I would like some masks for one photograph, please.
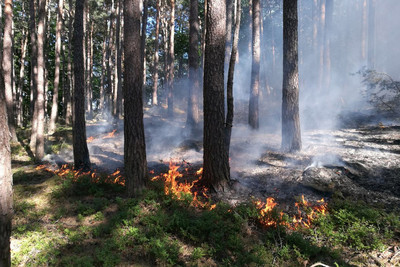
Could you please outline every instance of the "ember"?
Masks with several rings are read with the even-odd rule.
[[[192,206],[204,208],[208,207],[210,210],[214,209],[217,205],[211,205],[208,201],[204,201],[210,198],[207,194],[208,188],[202,187],[195,187],[196,183],[201,179],[201,175],[204,168],[200,168],[194,175],[199,177],[191,182],[186,181],[178,181],[178,179],[182,178],[184,175],[177,170],[182,167],[172,162],[170,162],[169,167],[169,171],[159,176],[156,176],[151,179],[153,181],[160,179],[164,179],[164,191],[166,195],[171,195],[175,197],[179,200],[183,200],[185,195],[189,195],[193,197],[191,204]],[[188,172],[190,168],[185,168],[185,171]],[[197,198],[200,194],[201,199]]]
[[[115,128],[113,131],[109,133],[105,136],[104,135],[103,139],[112,138],[113,138],[116,131],[117,131]]]
[[[288,221],[284,219],[284,213],[280,212],[278,217],[273,215],[273,210],[277,204],[274,198],[270,197],[266,199],[266,204],[259,200],[255,201],[254,203],[259,211],[260,217],[260,223],[266,226],[274,226],[281,225],[285,226],[290,229],[294,230],[300,228],[300,227],[309,228],[311,227],[313,221],[319,216],[325,216],[326,212],[326,204],[323,198],[317,201],[318,205],[313,205],[305,199],[303,194],[300,202],[296,202],[295,205],[297,209],[298,214],[294,215],[292,219]]]
[[[96,139],[92,136],[91,135],[88,139],[87,137],[87,143],[90,143],[94,141]]]

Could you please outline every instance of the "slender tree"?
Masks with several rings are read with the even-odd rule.
[[[169,25],[169,41],[168,60],[168,64],[167,85],[167,95],[168,111],[168,115],[169,117],[173,117],[173,98],[174,76],[174,45],[175,23],[175,0],[170,0],[171,7]]]
[[[191,83],[189,87],[188,106],[187,116],[186,127],[192,131],[192,133],[198,128],[199,120],[198,99],[200,84],[199,59],[199,32],[198,9],[198,0],[190,0],[190,8],[189,25],[190,29],[189,34],[189,77]]]
[[[11,159],[10,138],[10,133],[8,125],[7,112],[5,96],[5,81],[3,78],[3,70],[0,65],[0,186],[0,260],[0,266],[11,266],[10,243],[10,238],[11,234],[13,210],[12,205],[13,201],[12,184]],[[6,0],[4,5],[5,9],[5,17],[12,15],[12,0]],[[3,54],[11,53],[11,51],[6,51],[4,49],[10,50],[12,46],[8,47],[3,47]],[[2,8],[0,4],[0,14],[2,13]],[[2,16],[0,15],[0,21]],[[1,28],[1,21],[0,24],[0,29]]]
[[[226,7],[225,0],[214,0],[207,3],[207,13],[205,53],[203,93],[204,107],[204,152],[203,157],[204,165],[203,180],[213,191],[224,191],[228,186],[230,179],[229,157],[225,145],[225,132],[224,91],[224,68],[226,20]]]
[[[225,67],[227,68],[229,64],[232,46],[232,24],[233,4],[233,0],[226,0],[226,7],[227,5],[226,12],[226,34],[225,53]]]
[[[240,28],[241,14],[241,1],[237,0],[236,3],[235,22],[235,26],[233,39],[232,50],[230,58],[229,65],[227,84],[227,110],[225,130],[225,144],[228,155],[229,155],[232,128],[233,124],[234,110],[233,85],[235,66],[237,55]]]
[[[156,15],[155,36],[155,42],[154,61],[153,66],[154,70],[153,79],[152,102],[153,105],[158,105],[158,77],[159,77],[158,73],[159,57],[159,38],[160,18],[160,0],[156,0]]]
[[[84,59],[83,55],[84,37],[83,27],[84,15],[84,10],[85,0],[77,0],[75,8],[74,33],[73,37],[74,53],[73,57],[75,80],[74,90],[73,135],[73,144],[74,164],[76,169],[90,169],[90,162],[89,153],[86,140],[85,106],[85,91],[84,86],[85,82],[84,77]]]
[[[52,106],[49,127],[49,132],[50,134],[54,133],[56,127],[56,122],[58,111],[58,101],[60,78],[60,73],[61,61],[60,63],[61,55],[61,37],[63,14],[63,0],[59,0],[58,3],[56,29],[56,33],[55,56],[55,69],[54,84],[53,93]]]
[[[126,181],[127,191],[129,196],[133,196],[142,191],[146,184],[147,178],[147,171],[146,152],[144,131],[143,118],[142,85],[143,87],[143,67],[141,57],[140,26],[141,11],[140,10],[140,0],[124,0],[124,51],[125,55],[124,60],[124,83],[123,87],[124,101],[124,158]]]
[[[297,0],[283,0],[283,64],[282,107],[282,149],[286,151],[296,151],[301,149],[301,136],[299,110],[299,91],[298,68],[298,23]]]
[[[4,18],[4,24],[3,47],[3,57],[2,64],[4,79],[5,93],[5,97],[7,108],[9,129],[11,134],[11,141],[17,141],[16,130],[16,126],[14,112],[13,87],[13,63],[12,65],[13,59],[12,55],[13,37],[12,31],[13,19],[12,0],[5,1]]]
[[[259,109],[258,105],[259,99],[259,94],[260,72],[260,0],[253,0],[252,9],[253,7],[252,17],[253,15],[252,30],[252,57],[251,80],[250,90],[249,107],[249,125],[254,129],[259,129]]]
[[[146,43],[147,33],[146,35],[147,29],[148,7],[148,0],[143,0],[143,10],[141,28],[141,55],[143,66],[143,83],[145,87],[146,81],[146,71],[147,73],[146,64]]]
[[[73,55],[72,49],[73,51],[72,45],[73,25],[73,21],[74,17],[73,12],[73,7],[72,0],[69,0],[68,3],[69,7],[68,12],[69,19],[68,20],[68,50],[67,67],[67,71],[68,87],[66,87],[65,98],[64,96],[65,120],[66,124],[69,125],[72,123],[72,113],[73,105],[72,101],[74,89],[74,76],[72,62],[72,53]]]
[[[115,117],[118,121],[121,113],[122,99],[122,58],[121,37],[121,33],[120,35],[121,27],[121,9],[122,11],[121,4],[121,0],[118,0],[117,18],[116,27],[116,44],[117,66],[115,76],[115,82],[116,82],[115,86],[115,90],[117,95],[116,98],[115,113]]]

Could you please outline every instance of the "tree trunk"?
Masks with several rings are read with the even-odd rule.
[[[232,22],[233,4],[233,0],[226,0],[226,7],[227,5],[226,12],[226,32],[225,51],[225,68],[227,68],[229,63],[231,53],[232,39]]]
[[[368,69],[374,69],[375,67],[375,0],[369,0],[368,5],[368,58],[367,65]]]
[[[298,26],[297,1],[289,0],[283,0],[283,64],[282,107],[282,149],[285,151],[297,151],[301,149],[301,137],[299,111],[299,91],[298,68]]]
[[[13,75],[12,68],[13,56],[12,50],[13,42],[12,29],[13,19],[12,0],[5,0],[4,19],[4,23],[3,46],[3,52],[2,65],[3,71],[2,73],[4,81],[5,91],[5,97],[7,109],[8,117],[9,130],[11,135],[11,139],[13,142],[17,142],[16,129],[14,108],[13,89]]]
[[[145,186],[147,181],[147,168],[143,116],[142,90],[143,82],[141,52],[140,29],[140,19],[141,15],[140,8],[140,0],[124,0],[125,5],[124,8],[125,12],[124,17],[124,54],[125,52],[124,63],[125,68],[124,77],[124,108],[125,112],[124,121],[124,157],[126,181],[127,191],[129,196],[134,196],[141,192]]]
[[[153,63],[154,68],[153,81],[152,100],[152,104],[154,105],[158,105],[158,75],[159,55],[159,42],[158,38],[159,38],[160,17],[160,5],[159,1],[161,0],[156,0],[156,15],[155,36],[155,44],[154,61],[154,65]]]
[[[173,117],[173,100],[174,78],[174,42],[175,26],[174,28],[175,20],[175,0],[170,0],[171,4],[171,9],[169,25],[169,44],[168,59],[168,63],[167,88],[168,92],[167,93],[168,113],[168,117]]]
[[[36,14],[35,5],[35,0],[30,0],[29,5],[30,3],[30,21],[29,25],[30,31],[31,61],[31,103],[30,108],[32,117],[30,145],[30,150],[34,151],[36,144],[37,122],[37,111],[35,108],[37,105],[37,77],[38,79],[37,72],[37,49],[36,26],[35,17],[36,19],[35,12]]]
[[[60,69],[61,61],[60,63],[61,55],[61,37],[63,14],[63,0],[59,0],[58,5],[58,9],[56,29],[56,33],[55,56],[55,73],[53,93],[52,106],[50,119],[49,130],[49,134],[55,133],[54,132],[56,128],[56,123],[58,112],[58,96],[59,92],[60,74]]]
[[[235,27],[233,39],[232,51],[230,59],[227,83],[227,112],[225,130],[225,144],[227,153],[229,157],[229,155],[231,136],[232,128],[233,124],[234,110],[233,85],[235,66],[237,54],[239,38],[240,27],[241,13],[241,0],[236,0],[236,6]]]
[[[203,93],[204,107],[204,152],[203,157],[204,165],[203,180],[210,189],[216,191],[223,191],[227,188],[230,177],[229,159],[225,145],[225,133],[224,90],[224,67],[226,28],[226,6],[224,0],[208,1],[207,10],[207,23],[205,53]]]
[[[93,37],[94,25],[93,21],[90,21],[89,26],[90,28],[88,36],[87,48],[88,52],[87,67],[87,92],[86,101],[87,115],[87,119],[90,120],[93,118],[93,107],[92,109],[93,93],[92,83],[93,77],[93,56],[94,58],[93,51]],[[88,13],[88,22],[89,20],[89,14],[91,13]]]
[[[13,183],[11,167],[10,133],[8,125],[7,113],[4,89],[4,85],[3,75],[0,75],[0,185],[1,183],[0,190],[0,266],[11,266],[10,243],[11,230],[12,226],[13,206],[12,183]],[[5,16],[9,16],[12,9],[12,0],[5,0]],[[10,52],[2,50],[6,54]]]
[[[114,15],[113,6],[111,11],[109,20],[108,29],[108,34],[107,39],[108,37],[107,48],[106,56],[107,78],[107,89],[105,93],[106,97],[106,107],[105,107],[108,112],[112,112],[112,102],[111,95],[113,91],[112,74],[112,53],[113,33],[113,27]]]
[[[101,113],[104,111],[105,92],[106,78],[107,67],[106,66],[107,61],[106,60],[106,40],[103,41],[102,56],[102,62],[101,77],[100,92],[100,96],[99,105],[98,107]]]
[[[74,74],[72,68],[72,49],[73,20],[74,16],[73,15],[73,9],[72,0],[69,0],[69,15],[68,30],[69,28],[68,35],[68,49],[67,70],[68,82],[69,86],[65,95],[65,121],[68,126],[72,123],[72,95],[74,91]]]
[[[147,72],[146,65],[146,39],[147,35],[146,34],[147,28],[148,8],[148,0],[143,0],[143,9],[141,33],[141,54],[143,66],[143,81],[144,87],[146,84],[146,70]]]
[[[118,122],[121,112],[121,109],[120,111],[122,100],[122,67],[122,51],[120,42],[121,38],[120,36],[121,22],[121,0],[117,0],[118,5],[117,10],[116,15],[117,13],[116,32],[116,44],[117,66],[115,76],[115,85],[116,97],[115,114],[115,118]]]
[[[364,64],[366,60],[367,49],[367,45],[368,25],[368,3],[367,1],[369,0],[364,0],[362,6],[362,28],[361,47],[361,59],[363,63]]]
[[[74,115],[73,124],[73,144],[74,164],[76,169],[90,169],[90,164],[89,153],[86,140],[85,110],[85,94],[84,86],[85,82],[84,77],[84,59],[83,55],[84,37],[83,27],[84,19],[84,10],[85,0],[76,2],[75,12],[74,31],[73,41],[74,51],[73,59],[74,63],[75,82],[74,89],[74,108],[73,117]]]
[[[252,15],[253,13],[252,43],[252,58],[251,81],[250,91],[249,108],[249,125],[254,129],[259,129],[259,109],[258,105],[259,99],[259,94],[260,72],[260,0],[253,0],[253,10]]]
[[[44,141],[45,107],[45,66],[44,43],[45,34],[44,32],[45,28],[46,10],[46,0],[39,0],[38,18],[37,37],[37,82],[36,87],[37,85],[36,93],[37,91],[35,106],[35,112],[34,112],[36,119],[36,134],[33,134],[34,129],[32,126],[32,133],[36,140],[32,140],[34,145],[33,149],[36,160],[41,160],[44,156]]]
[[[24,117],[23,114],[23,101],[22,94],[25,75],[25,64],[27,48],[28,40],[28,36],[24,29],[22,33],[23,37],[23,38],[21,42],[21,51],[20,68],[19,77],[16,90],[17,94],[16,98],[17,102],[16,104],[17,120],[17,124],[18,126],[22,126]]]
[[[190,0],[190,9],[189,24],[190,28],[189,35],[189,75],[190,83],[189,87],[188,104],[186,127],[191,130],[191,132],[193,135],[198,128],[199,120],[198,101],[200,86],[199,59],[198,49],[199,47],[199,32],[198,9],[198,0]]]
[[[252,40],[251,35],[253,27],[252,22],[253,24],[252,18],[253,20],[253,0],[249,0],[248,5],[249,3],[249,21],[248,36],[249,34],[248,41],[248,50],[249,56],[252,52]]]

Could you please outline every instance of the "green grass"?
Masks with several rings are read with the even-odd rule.
[[[77,182],[73,182],[67,177],[52,176],[41,171],[36,171],[32,168],[18,169],[14,178],[15,205],[15,215],[13,227],[13,241],[12,261],[14,266],[109,266],[133,264],[140,266],[302,266],[306,263],[313,263],[319,261],[332,266],[347,266],[352,264],[352,258],[345,258],[352,253],[369,253],[380,250],[397,242],[400,238],[400,227],[399,214],[391,213],[362,204],[332,198],[329,203],[327,216],[319,218],[311,229],[289,230],[282,226],[275,228],[266,228],[258,223],[259,216],[257,210],[251,201],[232,207],[224,203],[218,203],[214,210],[200,210],[190,206],[190,198],[180,201],[164,194],[161,182],[154,182],[137,198],[124,198],[124,187],[102,183],[91,183],[89,177],[84,177]]]

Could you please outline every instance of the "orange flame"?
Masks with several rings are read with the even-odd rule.
[[[326,205],[327,205],[323,199],[317,201],[318,205],[313,206],[312,204],[305,199],[303,194],[300,202],[296,202],[295,205],[297,209],[298,214],[293,216],[293,218],[289,222],[283,221],[284,212],[280,212],[280,218],[273,218],[272,213],[273,209],[278,205],[272,197],[267,198],[265,203],[259,200],[255,201],[254,203],[259,211],[260,217],[260,223],[266,226],[273,226],[282,225],[287,227],[293,230],[300,228],[300,227],[309,228],[312,226],[312,222],[319,216],[326,216]]]
[[[196,183],[201,179],[203,168],[201,168],[194,174],[200,177],[192,182],[184,181],[178,181],[184,175],[177,170],[182,167],[170,161],[169,171],[159,176],[156,176],[151,179],[153,181],[160,179],[160,178],[164,180],[164,191],[166,195],[172,195],[179,200],[183,200],[185,195],[189,195],[193,197],[191,205],[195,207],[199,207],[203,208],[207,207],[211,210],[217,206],[215,204],[211,205],[206,201],[199,199],[197,191],[192,192]],[[200,195],[202,195],[202,198],[209,199],[208,195],[206,193],[209,189],[202,187],[200,191]],[[188,172],[190,168],[185,168],[185,171]]]
[[[86,141],[88,142],[86,143],[90,143],[94,141],[96,139],[92,136],[89,137],[89,139],[88,137]]]
[[[104,135],[103,139],[112,138],[113,138],[116,131],[117,131],[115,128],[113,131],[109,133],[105,136]]]

